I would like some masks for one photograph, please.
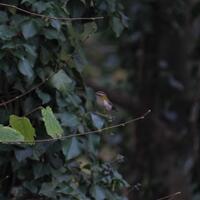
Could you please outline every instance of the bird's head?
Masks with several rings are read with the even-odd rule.
[[[102,91],[97,91],[96,94],[97,97],[103,100],[108,100],[108,98],[106,94]]]

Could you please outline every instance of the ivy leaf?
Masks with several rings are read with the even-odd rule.
[[[46,175],[49,175],[50,174],[49,165],[42,163],[36,163],[34,166],[33,171],[35,180],[36,179],[40,178]]]
[[[94,22],[90,22],[92,23],[88,23],[84,24],[84,31],[81,35],[83,41],[89,37],[89,36],[94,34],[97,30],[97,24]]]
[[[29,147],[29,148],[22,149],[16,150],[15,151],[15,155],[16,159],[20,162],[32,156],[33,154],[33,149]]]
[[[11,115],[10,118],[9,122],[11,127],[18,131],[24,136],[24,140],[28,142],[34,143],[34,137],[36,136],[35,131],[35,130],[32,125],[29,119],[25,117],[19,117],[15,115]]]
[[[34,0],[22,0],[21,4],[28,2],[28,3],[32,4],[36,1]]]
[[[27,53],[34,57],[38,56],[37,55],[35,46],[30,45],[26,44],[23,45]]]
[[[91,112],[91,116],[94,127],[98,128],[96,129],[101,129],[103,126],[105,122],[105,120],[96,114],[92,113]]]
[[[12,128],[5,126],[0,125],[0,142],[6,143],[7,142],[20,142],[24,141],[24,136],[18,131]]]
[[[118,38],[122,32],[124,28],[124,26],[122,24],[121,20],[117,17],[113,17],[112,22],[112,28]]]
[[[61,113],[57,115],[61,121],[63,127],[64,126],[73,128],[77,128],[80,124],[79,120],[77,116],[71,113],[65,112],[63,113]]]
[[[33,4],[33,8],[38,12],[36,13],[41,13],[48,9],[50,7],[49,3],[45,3],[45,2],[40,1],[38,2],[37,2]]]
[[[89,134],[88,139],[88,151],[94,154],[95,155],[97,155],[99,146],[100,146],[100,136],[96,134]]]
[[[2,11],[0,11],[0,23],[4,23],[8,21],[8,16],[6,12]]]
[[[28,39],[34,36],[35,34],[36,36],[37,31],[38,31],[35,23],[33,23],[35,22],[31,20],[29,21],[28,21],[22,25],[22,33],[25,39]]]
[[[27,59],[23,57],[22,57],[20,61],[19,62],[18,66],[19,70],[23,75],[28,77],[30,80],[33,76],[33,73],[32,66],[28,59]]]
[[[73,80],[63,71],[65,70],[59,70],[51,79],[50,81],[53,87],[55,88],[62,93],[65,94],[72,89],[73,85],[74,87]]]
[[[51,181],[53,182],[48,182],[44,183],[46,182],[43,183],[39,193],[41,195],[47,196],[47,197],[51,198],[55,195],[54,192],[55,189],[57,185],[57,182],[55,182]]]
[[[33,180],[29,181],[31,180],[25,181],[23,182],[23,186],[29,191],[33,194],[37,194],[38,192],[38,185],[36,180],[35,179]]]
[[[52,109],[48,106],[49,107],[44,108],[41,110],[43,119],[47,133],[47,134],[53,138],[57,138],[62,136],[63,131],[62,127],[61,127],[59,122],[56,118],[53,112],[52,113]]]
[[[103,188],[97,185],[94,185],[93,187],[92,185],[91,192],[92,197],[96,200],[104,200],[106,198],[105,191]]]
[[[59,20],[52,19],[51,22],[51,26],[53,27],[58,31],[60,31],[61,28],[61,24]]]
[[[17,33],[8,26],[4,25],[0,25],[0,39],[4,40],[8,40],[15,36],[16,34]]]
[[[64,34],[61,32],[56,31],[58,30],[50,29],[45,29],[43,34],[44,34],[45,37],[50,40],[54,40],[52,39],[58,40],[64,42],[66,40]]]
[[[81,151],[80,144],[77,138],[75,137],[73,137],[65,141],[63,141],[62,149],[64,156],[65,154],[66,160],[69,160],[78,156],[79,154],[80,156]]]
[[[45,93],[38,89],[37,88],[36,92],[38,96],[42,101],[42,104],[46,104],[47,103],[51,100],[51,96],[49,94]]]

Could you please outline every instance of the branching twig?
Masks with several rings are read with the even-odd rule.
[[[47,77],[45,80],[44,80],[29,90],[19,95],[8,100],[1,103],[0,102],[0,107],[5,106],[8,104],[13,102],[23,97],[37,89],[47,82],[52,76]],[[54,72],[53,76],[55,74]]]
[[[34,91],[42,86],[48,81],[61,69],[62,69],[62,67],[60,68],[56,71],[50,74],[49,76],[39,83],[32,88],[19,95],[9,99],[10,100],[4,101],[2,100],[0,104],[0,107],[4,106],[5,108],[6,106],[6,105],[22,98],[28,94]],[[67,60],[66,62],[67,64],[69,60],[73,58],[73,55],[70,55]],[[1,2],[0,5],[2,4]]]
[[[65,140],[70,138],[75,137],[83,136],[96,133],[101,134],[105,133],[104,131],[110,130],[113,129],[120,127],[122,127],[126,126],[126,125],[137,121],[140,120],[144,119],[151,111],[152,110],[149,110],[142,115],[142,116],[126,121],[126,122],[111,126],[96,130],[92,131],[84,132],[85,133],[72,134],[57,138],[42,139],[33,141],[21,141],[5,142],[5,141],[2,143],[9,144],[19,144],[40,143],[51,142],[59,140]]]
[[[42,109],[43,107],[41,106],[43,105],[39,106],[35,108],[29,112],[24,115],[24,116],[28,116],[37,111],[38,110]]]
[[[34,91],[42,86],[48,81],[61,69],[63,68],[60,68],[56,71],[51,73],[49,76],[39,83],[32,88],[19,95],[8,100],[1,103],[0,102],[0,107],[5,106],[8,104],[13,102],[22,98],[28,94]],[[66,62],[67,63],[72,57],[72,56],[71,54]]]
[[[22,98],[28,94],[34,91],[42,86],[55,75],[58,71],[56,71],[52,73],[46,78],[38,84],[36,85],[32,88],[19,95],[9,99],[10,100],[4,101],[2,100],[1,104],[0,102],[0,107],[4,106],[4,107],[8,104],[13,102]],[[25,10],[13,5],[2,3],[0,3],[0,6],[15,8],[16,9],[31,15],[39,17],[45,17],[51,19],[68,20],[82,20],[80,19],[87,20],[91,19],[89,20],[103,19],[103,17],[84,18],[71,18],[57,17],[53,17],[39,14],[30,12],[26,10]],[[66,63],[73,57],[71,54],[66,62]],[[59,70],[61,69],[60,67]]]
[[[157,199],[158,200],[165,200],[169,199],[178,195],[181,195],[181,192],[177,192],[175,193],[170,195]]]
[[[81,17],[71,18],[61,17],[57,17],[49,16],[45,15],[32,12],[29,11],[18,7],[17,6],[3,3],[0,3],[0,6],[8,7],[12,8],[16,8],[15,9],[25,13],[33,16],[42,18],[58,20],[67,21],[71,21],[86,20],[99,20],[105,18],[101,16],[99,17]]]

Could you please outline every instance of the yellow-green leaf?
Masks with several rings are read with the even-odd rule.
[[[5,126],[0,125],[0,142],[4,143],[11,142],[20,142],[24,141],[24,136],[18,131],[12,128]]]
[[[19,117],[15,115],[11,115],[10,118],[9,122],[11,127],[18,131],[24,136],[24,140],[30,143],[34,143],[34,137],[36,136],[35,131],[35,130],[32,125],[29,119],[25,117]]]
[[[49,107],[44,108],[41,110],[43,119],[48,136],[49,135],[53,138],[57,138],[62,136],[63,130],[59,122],[56,118],[53,112],[52,113],[52,109],[48,106]]]

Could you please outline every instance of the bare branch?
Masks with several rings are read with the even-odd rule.
[[[152,111],[150,110],[149,110],[142,115],[138,117],[127,121],[116,125],[111,126],[96,130],[77,134],[72,134],[57,138],[42,139],[33,141],[21,141],[3,142],[5,144],[29,144],[34,142],[35,143],[40,143],[51,142],[61,140],[65,140],[70,138],[75,137],[83,136],[96,133],[99,134],[104,134],[105,132],[105,131],[118,128],[121,127],[123,127],[127,125],[143,119]]]
[[[170,195],[157,199],[158,200],[165,200],[169,199],[178,195],[181,195],[181,192],[177,192],[175,193]]]
[[[8,104],[13,102],[19,99],[20,99],[30,93],[37,89],[46,83],[50,78],[49,76],[48,78],[47,78],[43,81],[38,84],[29,90],[23,93],[22,94],[12,98],[8,100],[1,103],[0,102],[0,107],[5,106]]]
[[[3,3],[0,3],[0,6],[8,7],[12,8],[16,8],[15,9],[27,14],[37,17],[39,17],[45,19],[51,19],[65,21],[73,21],[88,20],[86,21],[91,20],[100,20],[105,18],[101,16],[99,17],[82,17],[84,18],[80,17],[74,18],[58,17],[49,16],[45,15],[32,12],[29,11],[18,7],[17,6]]]
[[[0,101],[3,103],[0,103],[0,107],[5,106],[8,104],[13,102],[22,98],[28,94],[34,91],[42,86],[48,81],[61,69],[63,68],[58,68],[58,70],[54,72],[52,72],[49,76],[39,83],[32,88],[19,95],[12,98],[6,101]],[[71,54],[66,62],[67,63],[72,57],[72,56]]]

